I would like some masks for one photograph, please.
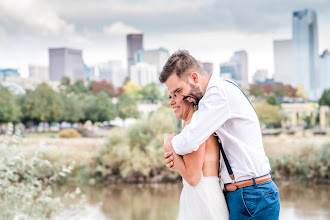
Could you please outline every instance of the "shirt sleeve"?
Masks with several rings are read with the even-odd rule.
[[[181,133],[175,136],[172,140],[172,145],[176,153],[180,155],[184,155],[192,152],[198,150],[199,146],[208,139],[211,134],[213,133],[227,121],[230,117],[230,110],[227,98],[226,91],[222,88],[215,86],[208,89],[203,97],[199,103],[199,109],[194,113],[190,122],[182,131]]]

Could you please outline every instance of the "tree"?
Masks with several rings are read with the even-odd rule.
[[[106,92],[110,97],[115,97],[117,95],[116,92],[116,91],[112,84],[106,81],[107,80],[103,80],[99,82],[94,82],[92,85],[92,93],[95,94],[96,94],[102,91]]]
[[[319,98],[319,103],[320,107],[322,105],[326,105],[330,107],[330,89],[326,89],[326,91],[325,89],[320,99]]]
[[[155,82],[151,83],[142,88],[139,93],[142,97],[142,99],[147,100],[149,100],[154,103],[156,101],[161,99],[161,94],[156,84],[157,83],[153,83]]]
[[[85,94],[90,93],[90,91],[88,85],[85,86],[85,82],[81,79],[78,80],[71,86],[72,90],[73,93],[78,94]]]
[[[60,84],[58,87],[59,87],[59,90],[65,93],[70,93],[72,90],[71,85],[70,78],[66,77],[62,77]]]
[[[19,121],[20,111],[15,101],[16,99],[15,97],[7,88],[0,86],[0,123],[7,122],[17,122]]]
[[[263,102],[261,103],[256,103],[255,102],[254,107],[256,111],[260,122],[266,124],[268,128],[269,127],[276,127],[281,126],[281,121],[285,119],[285,116],[283,116],[279,114],[280,108],[279,106],[270,105],[270,104]]]
[[[84,114],[82,110],[79,105],[78,101],[78,97],[75,95],[71,95],[63,93],[61,93],[59,94],[61,101],[62,99],[61,112],[61,116],[59,120],[59,121],[63,121],[71,123],[75,123],[80,121],[80,120],[84,118]]]
[[[139,93],[142,88],[141,86],[133,83],[129,81],[123,86],[124,92],[125,94],[131,98],[135,100],[141,98],[141,95]]]
[[[114,119],[117,114],[116,109],[116,107],[112,102],[108,95],[103,91],[95,95],[86,95],[82,96],[79,100],[79,105],[83,111],[84,113],[84,117],[79,121],[84,122],[90,119],[93,123],[95,122],[99,122],[108,121]]]
[[[25,96],[20,99],[20,103],[22,114],[22,122],[32,121],[36,123],[43,122],[55,122],[60,120],[61,114],[61,106],[62,104],[59,96],[50,86],[45,83],[41,83],[34,91],[28,90]]]
[[[257,97],[264,96],[265,91],[263,86],[258,84],[252,84],[250,87],[250,91],[249,89],[250,95]]]
[[[119,117],[124,120],[128,118],[137,118],[138,114],[137,105],[136,106],[136,101],[128,95],[127,94],[123,94],[125,95],[120,96],[117,104],[118,114]]]
[[[266,103],[271,104],[269,105],[280,106],[280,103],[275,95],[270,95],[272,96],[268,96],[266,100]]]

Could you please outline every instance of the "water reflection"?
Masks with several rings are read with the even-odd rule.
[[[156,184],[154,185],[113,185],[101,188],[90,187],[82,188],[82,192],[86,194],[89,203],[92,207],[102,202],[100,210],[105,218],[115,220],[154,220],[152,219],[162,220],[175,219],[178,211],[179,198],[182,187],[182,184]],[[280,219],[289,219],[293,220],[298,219],[329,219],[329,191],[330,187],[326,185],[311,186],[292,184],[283,184],[279,186],[281,201],[281,210]]]

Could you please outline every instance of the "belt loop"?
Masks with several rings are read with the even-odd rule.
[[[257,184],[254,177],[252,179],[254,183],[254,186],[257,187]]]

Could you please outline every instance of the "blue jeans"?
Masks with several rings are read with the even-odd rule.
[[[264,219],[275,220],[279,219],[280,205],[280,201],[278,188],[272,180],[259,184],[255,184],[254,186],[250,186],[242,188],[238,188],[236,191],[224,192],[226,198],[230,214],[230,220],[243,219]]]

